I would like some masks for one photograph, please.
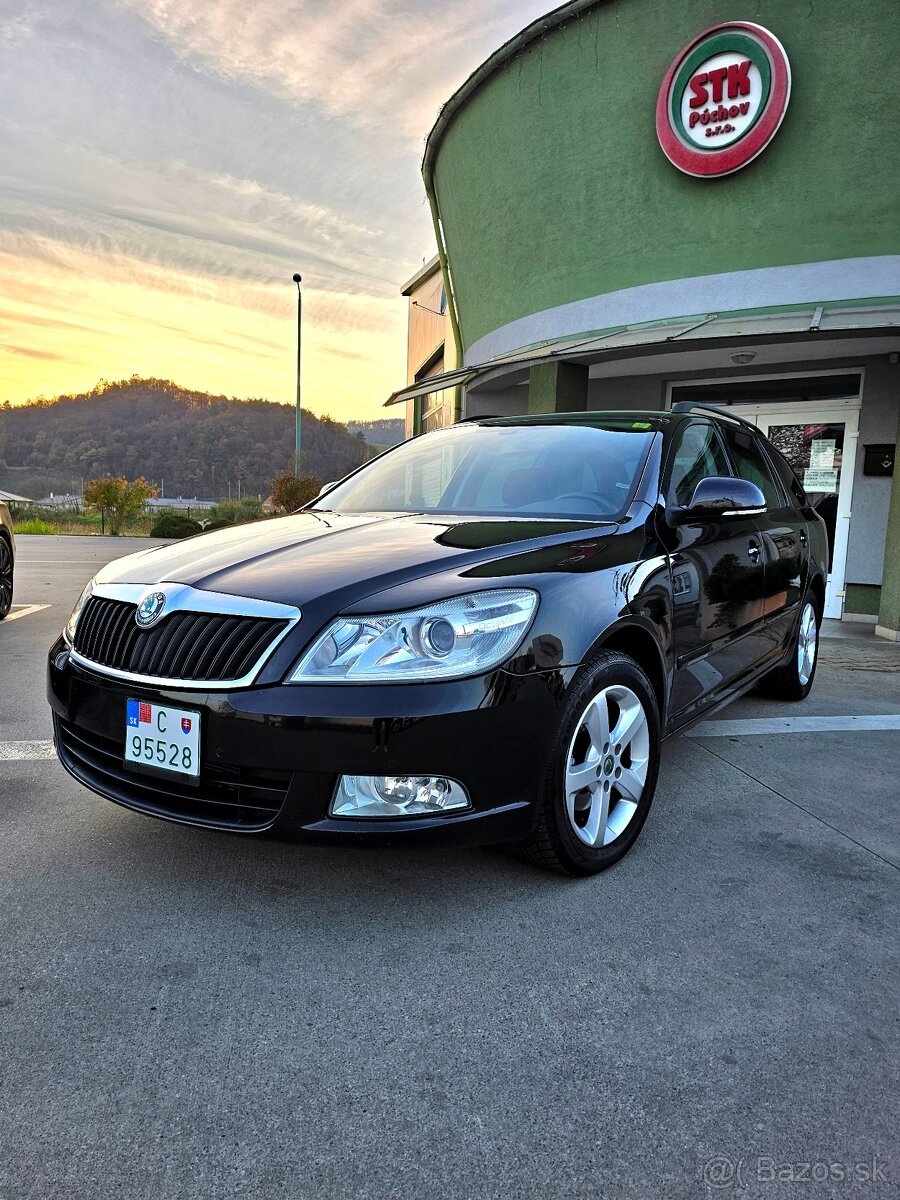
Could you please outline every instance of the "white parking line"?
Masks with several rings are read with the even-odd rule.
[[[736,720],[711,720],[699,723],[687,732],[686,736],[693,738],[844,731],[862,730],[869,731],[900,730],[900,714],[884,714],[886,715],[785,717]]]
[[[13,605],[11,611],[5,619],[6,623],[36,613],[52,606],[48,604],[34,604],[30,605]]]
[[[0,743],[0,761],[30,761],[51,759],[55,757],[52,741],[19,741],[15,742]]]
[[[694,738],[799,733],[849,731],[855,730],[874,731],[900,730],[900,713],[868,716],[836,716],[781,718],[765,718],[738,720],[713,720],[700,723],[687,732],[686,736]],[[24,741],[0,743],[0,761],[32,761],[53,759],[55,755],[52,741]]]

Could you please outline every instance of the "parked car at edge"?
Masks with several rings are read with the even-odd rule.
[[[713,410],[661,412],[593,412],[471,421],[406,442],[357,470],[295,515],[134,554],[102,569],[87,587],[48,660],[57,754],[68,771],[94,791],[134,810],[175,821],[251,834],[406,843],[513,843],[537,864],[585,875],[613,864],[631,847],[645,822],[656,789],[662,739],[761,683],[785,699],[804,699],[812,686],[826,581],[826,532],[787,463],[754,427]]]
[[[12,523],[8,507],[4,501],[0,501],[0,621],[8,615],[12,605],[14,580],[15,542]]]

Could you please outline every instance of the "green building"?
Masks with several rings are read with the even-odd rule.
[[[756,0],[744,20],[721,0],[573,0],[528,26],[481,65],[444,106],[427,142],[422,171],[434,218],[452,346],[444,347],[442,372],[414,382],[390,400],[408,402],[410,429],[420,430],[423,405],[430,426],[469,415],[632,407],[664,409],[679,399],[726,406],[754,420],[784,451],[833,530],[833,558],[826,615],[866,619],[891,638],[900,631],[900,474],[892,471],[900,405],[900,104],[896,69],[900,39],[896,0],[816,0],[812,5]]]

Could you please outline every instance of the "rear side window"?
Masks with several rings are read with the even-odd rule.
[[[756,437],[744,429],[729,429],[724,432],[739,477],[755,484],[762,492],[765,498],[767,507],[774,508],[784,507],[785,496],[771,466],[763,453]]]
[[[668,479],[665,490],[667,503],[685,507],[689,505],[697,484],[705,478],[716,476],[730,476],[732,472],[714,427],[708,423],[694,422],[684,426],[677,432],[668,470]]]
[[[800,505],[805,505],[809,502],[803,487],[790,464],[784,457],[771,443],[767,443],[765,448],[768,457],[771,461],[786,490],[793,495]]]

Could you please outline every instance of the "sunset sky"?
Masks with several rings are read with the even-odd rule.
[[[382,402],[405,378],[405,305],[398,288],[435,250],[419,169],[423,142],[441,104],[482,58],[553,3],[538,0],[0,0],[0,403],[90,389],[101,377],[162,376],[201,390],[294,401],[295,269],[304,276],[304,405],[339,419],[385,417]]]

